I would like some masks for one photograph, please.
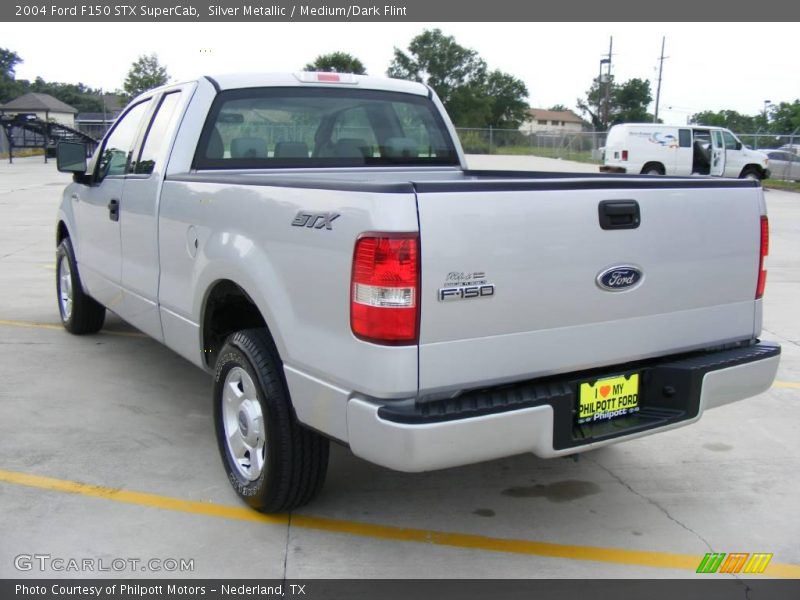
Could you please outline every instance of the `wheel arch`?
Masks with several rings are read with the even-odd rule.
[[[662,176],[667,172],[663,163],[659,161],[647,161],[643,166],[639,174],[645,174],[649,169],[653,168],[657,168]]]
[[[739,174],[739,178],[743,178],[748,171],[754,171],[758,174],[760,179],[765,180],[766,174],[763,168],[759,165],[755,163],[749,163],[744,165]]]
[[[277,347],[270,327],[265,316],[246,289],[231,279],[217,279],[208,286],[203,301],[200,324],[203,361],[207,368],[213,369],[220,350],[229,335],[242,329],[261,328],[265,329],[277,354]]]
[[[56,230],[56,246],[59,246],[64,239],[72,237],[70,235],[69,229],[66,223],[62,218],[58,222]]]

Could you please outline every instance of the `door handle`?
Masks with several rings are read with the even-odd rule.
[[[637,200],[606,200],[600,202],[598,208],[600,227],[605,230],[626,229],[634,229],[639,227],[641,219],[640,210]]]
[[[111,199],[108,204],[109,216],[110,220],[115,221],[119,221],[119,213],[120,203],[118,199]]]

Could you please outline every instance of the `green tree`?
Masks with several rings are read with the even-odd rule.
[[[583,114],[588,115],[591,122],[596,130],[605,130],[614,124],[630,122],[652,122],[653,115],[647,112],[647,107],[653,99],[649,81],[636,78],[631,79],[622,84],[617,84],[613,75],[602,79],[595,78],[584,99],[577,99],[577,105]]]
[[[490,118],[489,122],[493,127],[515,129],[528,117],[527,88],[523,82],[509,74],[496,70],[489,73],[486,84],[486,95],[490,100]]]
[[[28,91],[48,94],[75,108],[80,112],[101,112],[103,108],[100,89],[93,89],[81,83],[74,84],[55,82],[47,82],[38,76],[35,81],[27,85]]]
[[[346,73],[351,73],[361,75],[366,74],[366,68],[360,60],[349,53],[338,51],[318,56],[312,63],[308,63],[304,68],[303,71],[316,71]]]
[[[394,48],[394,58],[387,71],[388,76],[421,82],[430,86],[438,95],[455,124],[462,127],[517,127],[525,118],[528,92],[523,82],[501,71],[489,71],[486,63],[476,51],[462,46],[451,36],[444,35],[440,29],[426,30],[411,40],[407,52]]]
[[[169,76],[166,68],[160,64],[156,54],[149,55],[141,55],[131,66],[123,84],[123,94],[127,101],[148,90],[166,84],[169,80]]]
[[[14,51],[6,48],[0,48],[0,103],[8,102],[22,93],[20,85],[15,78],[15,69],[17,65],[23,62],[22,58]]]
[[[652,121],[652,114],[647,112],[647,108],[653,99],[649,81],[636,78],[632,78],[614,89],[615,110],[612,114],[612,124],[631,122],[647,122]]]
[[[757,117],[745,115],[733,110],[707,111],[702,111],[691,116],[690,122],[694,124],[724,127],[740,133],[751,133],[764,128],[763,116],[757,116]]]
[[[569,111],[569,110],[565,105],[561,104],[557,104],[552,106],[547,110],[553,111],[564,112]]]
[[[585,115],[588,115],[590,121],[594,129],[603,131],[608,129],[610,119],[606,117],[606,94],[608,85],[608,102],[609,106],[608,115],[612,113],[611,106],[612,94],[615,84],[613,75],[607,78],[594,78],[591,87],[587,90],[585,99],[577,99],[577,108]]]
[[[780,134],[790,134],[796,132],[800,127],[800,98],[792,102],[782,102],[772,106],[769,112],[770,120],[770,132]]]

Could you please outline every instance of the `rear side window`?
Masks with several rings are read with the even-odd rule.
[[[161,153],[175,113],[180,96],[180,92],[172,92],[163,97],[146,135],[140,158],[136,163],[132,164],[131,171],[136,174],[152,174],[156,161]]]
[[[679,146],[682,147],[687,147],[685,148],[691,147],[691,131],[688,129],[679,129]]]
[[[368,166],[458,165],[458,158],[444,122],[428,97],[368,90],[321,88],[293,88],[259,88],[227,91],[219,94],[209,114],[195,157],[195,167],[202,169]]]

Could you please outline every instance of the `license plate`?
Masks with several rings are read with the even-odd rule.
[[[634,413],[639,410],[639,373],[629,374],[600,379],[593,382],[581,382],[579,388],[579,408],[577,422],[581,424],[605,421]]]

